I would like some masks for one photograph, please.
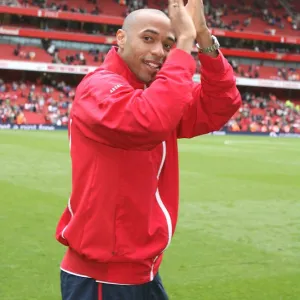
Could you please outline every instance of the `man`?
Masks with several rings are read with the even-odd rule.
[[[118,49],[112,47],[101,67],[86,76],[78,86],[69,122],[69,137],[72,162],[72,192],[68,205],[57,226],[56,239],[68,247],[61,266],[61,286],[63,300],[168,300],[158,273],[164,251],[169,246],[176,227],[178,211],[178,160],[177,139],[195,137],[221,128],[239,108],[241,101],[231,67],[218,49],[218,44],[212,37],[206,25],[201,0],[192,0],[184,7],[182,0],[169,0],[169,18],[158,10],[138,10],[129,15],[124,22],[123,29],[117,32]],[[191,54],[195,37],[200,47],[199,58],[202,65],[201,84],[194,84],[192,79],[195,71],[195,62]]]

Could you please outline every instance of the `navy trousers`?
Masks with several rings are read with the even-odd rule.
[[[95,279],[80,277],[61,271],[61,286],[62,300],[168,300],[168,297],[165,291],[159,274],[157,274],[152,282],[139,285],[119,285],[99,283],[94,280]]]

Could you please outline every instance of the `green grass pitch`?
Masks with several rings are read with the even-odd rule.
[[[170,248],[166,251],[161,271],[164,284],[171,300],[300,300],[300,139],[220,136],[203,136],[197,139],[180,141],[180,167],[181,171],[180,214],[176,233]],[[0,240],[0,300],[60,300],[59,277],[59,265],[65,249],[54,240],[55,228],[59,217],[67,203],[70,190],[70,161],[66,132],[56,132],[0,131]]]

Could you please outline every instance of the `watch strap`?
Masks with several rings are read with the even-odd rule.
[[[199,44],[197,42],[196,46],[199,52],[202,53],[210,53],[215,51],[219,49],[220,47],[220,45],[217,40],[216,37],[212,36],[213,44],[214,45],[205,48],[201,48]]]

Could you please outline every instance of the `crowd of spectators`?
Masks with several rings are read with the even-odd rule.
[[[252,40],[240,39],[224,37],[219,37],[220,44],[225,48],[238,49],[245,49],[252,50],[256,52],[261,52],[259,53],[266,52],[286,54],[300,54],[300,48],[299,46],[294,44],[278,43],[268,42],[269,41]]]
[[[29,121],[26,118],[26,112],[29,112],[39,114],[43,116],[45,124],[50,124],[59,126],[67,124],[69,112],[71,108],[75,93],[74,88],[62,81],[57,82],[53,80],[47,85],[38,83],[34,84],[29,82],[19,81],[21,82],[14,81],[11,83],[6,83],[0,78],[0,123],[19,124],[17,125],[25,124]]]
[[[256,22],[253,18],[259,18],[267,24],[272,26],[272,28],[284,29],[286,23],[295,30],[300,30],[300,21],[287,14],[285,10],[278,2],[274,4],[267,0],[252,0],[252,3],[247,0],[239,0],[233,4],[224,3],[216,5],[207,5],[206,13],[208,26],[211,28],[218,28],[230,30],[246,30],[251,24]],[[13,15],[11,18],[11,24],[17,25],[28,24],[25,26],[30,26],[37,27],[43,30],[53,30],[80,31],[92,34],[98,34],[110,36],[114,36],[119,26],[70,21],[51,19],[44,19]],[[82,13],[90,13],[96,15],[102,13],[100,2],[96,0],[82,0],[82,6],[77,7],[69,5],[64,1],[26,0],[20,2],[25,6],[32,5],[56,11],[68,11]],[[241,39],[240,41],[233,39],[231,42],[235,48],[250,48],[256,51],[268,51],[280,53],[287,53],[294,52],[299,53],[299,47],[288,46],[279,44],[273,45],[262,42],[249,42]],[[131,12],[137,9],[148,7],[148,0],[108,0],[117,2],[121,5],[126,6],[123,16],[127,15]],[[160,0],[153,0],[157,7],[168,13],[166,3],[168,1]],[[85,2],[96,6],[92,11],[87,11],[85,7]],[[261,27],[261,32],[272,34],[269,29]],[[232,16],[230,23],[222,19],[229,15]],[[245,15],[244,20],[239,17]]]
[[[299,22],[294,19],[284,11],[286,10],[280,5],[279,1],[272,6],[268,0],[253,0],[252,3],[247,3],[243,0],[239,0],[237,4],[230,4],[224,3],[217,5],[209,7],[209,10],[207,18],[209,26],[213,28],[219,28],[231,30],[245,30],[251,25],[253,18],[258,18],[264,21],[266,25],[270,25],[274,27],[274,28],[283,29],[285,28],[285,24],[284,19],[288,23],[291,28],[295,30],[300,30]],[[228,16],[229,15],[247,15],[242,22],[238,19],[234,19],[229,23],[224,22],[222,19],[223,16]],[[272,34],[272,31],[265,28],[264,33],[268,34]]]
[[[9,84],[0,79],[0,123],[21,124],[30,123],[30,120],[26,120],[26,112],[30,112],[42,115],[44,119],[44,124],[50,124],[60,126],[67,124],[69,112],[71,108],[75,93],[74,88],[62,81],[49,80],[48,84],[25,82],[13,82]],[[258,94],[246,92],[242,95],[243,101],[243,105],[239,110],[227,124],[224,128],[230,131],[271,132],[300,133],[300,105],[292,103],[291,101],[281,101],[273,94]]]
[[[11,104],[9,99],[4,101],[4,100],[0,98],[0,124],[16,124],[20,125],[28,123],[27,122],[24,113],[22,109],[19,105],[13,105]]]
[[[261,61],[261,65],[258,64],[244,65],[243,66],[239,65],[235,59],[230,59],[228,60],[232,67],[236,75],[241,77],[248,78],[261,78],[260,69],[263,64],[263,61]],[[294,68],[287,68],[283,67],[281,68],[274,68],[274,74],[273,74],[267,79],[276,80],[296,81],[300,81],[300,71]]]
[[[45,124],[66,125],[68,120],[68,115],[74,96],[74,89],[63,81],[50,80],[47,84],[39,83],[35,84],[23,82],[13,82],[9,84],[0,79],[0,123],[11,123],[22,124],[26,123],[26,112],[30,112],[43,115]],[[229,131],[276,132],[295,132],[300,133],[300,105],[294,105],[291,101],[281,102],[274,94],[263,95],[252,94],[248,92],[243,95],[243,105],[226,126]],[[214,6],[208,6],[207,19],[209,27],[221,28],[231,30],[246,30],[251,24],[254,18],[259,18],[264,21],[266,25],[271,25],[275,28],[284,29],[286,21],[295,30],[299,30],[299,24],[290,16],[286,14],[279,1],[271,4],[268,0],[253,0],[252,3],[239,0],[237,6],[226,3]],[[86,65],[86,55],[92,55],[95,63],[102,63],[106,55],[93,48],[88,52],[76,51],[72,54],[62,57],[58,48],[49,41],[45,40],[42,47],[52,58],[52,63],[78,64]],[[246,49],[251,49],[258,52],[300,53],[299,46],[274,44],[261,41],[226,39],[223,47],[230,47]],[[56,11],[60,10],[81,13],[89,13],[97,15],[102,12],[97,0],[85,0],[95,7],[88,12],[84,4],[79,7],[72,7],[64,2],[39,0],[21,0],[20,3],[25,6],[31,5]],[[230,62],[238,76],[253,78],[259,78],[262,65],[249,65],[245,70],[233,58]],[[299,74],[294,68],[278,68],[272,79],[285,80],[299,80]],[[113,0],[127,6],[124,17],[134,10],[149,6],[147,0]],[[34,51],[24,52],[21,45],[17,45],[14,51],[14,55],[33,61],[37,55]],[[117,28],[110,26],[101,27],[96,24],[93,28],[93,33],[114,34]],[[245,14],[243,21],[233,19],[229,25],[222,20],[223,16]],[[157,0],[156,4],[167,14],[166,1]],[[197,61],[197,72],[200,72],[200,65]],[[47,21],[44,26],[48,27]]]
[[[32,6],[38,7],[42,9],[48,9],[52,11],[65,11],[84,14],[89,13],[94,15],[98,15],[103,12],[102,11],[97,4],[97,0],[88,0],[82,1],[82,5],[78,7],[71,6],[66,3],[63,2],[65,1],[57,1],[35,0],[20,0],[21,5],[25,7]],[[93,9],[89,11],[85,8],[85,4],[84,2],[90,3],[94,5]]]
[[[277,73],[278,74],[270,79],[280,80],[295,81],[299,81],[300,79],[299,72],[297,72],[297,70],[293,68],[278,68]]]
[[[92,48],[87,52],[72,50],[66,55],[61,55],[59,49],[53,44],[49,41],[44,41],[43,44],[44,49],[51,57],[51,63],[57,63],[71,65],[87,65],[87,56],[92,57],[92,65],[100,65],[104,60],[106,56],[106,53],[100,52],[99,49]],[[233,68],[235,72],[238,76],[249,78],[260,78],[260,68],[263,67],[263,60],[259,65],[258,63],[246,66],[240,66],[235,59],[228,59]],[[300,79],[299,75],[299,71],[294,68],[274,68],[273,74],[268,79],[278,80],[299,81]],[[14,50],[14,55],[18,56],[22,58],[30,60],[34,60],[35,56],[35,52],[33,51],[27,52],[22,50],[22,46],[18,44]],[[194,52],[194,57],[197,63],[196,66],[196,74],[200,73],[201,66],[196,54]],[[30,57],[30,53],[32,54]]]
[[[223,3],[215,5],[208,5],[207,17],[210,26],[232,30],[238,29],[243,30],[247,28],[252,23],[254,16],[264,21],[267,25],[271,25],[280,29],[284,29],[285,25],[284,19],[294,30],[299,30],[299,22],[291,15],[287,14],[279,1],[259,0],[252,0],[252,2],[245,0],[238,0],[240,1],[229,3]],[[100,2],[96,0],[82,0],[82,5],[78,5],[78,1],[74,6],[62,1],[30,0],[20,0],[19,3],[26,7],[33,6],[54,11],[66,11],[80,13],[84,14],[88,13],[97,15],[102,13]],[[110,0],[116,2],[123,6],[127,6],[123,16],[125,16],[134,10],[148,7],[148,0]],[[247,15],[243,21],[235,19],[229,24],[223,21],[221,17],[229,15]],[[163,0],[154,0],[153,2],[162,10],[168,13],[167,8],[167,1]],[[7,5],[15,5],[15,1],[11,1],[7,0]],[[89,7],[92,5],[93,9],[87,10],[86,5],[87,3]],[[212,4],[214,1],[210,1]]]
[[[62,1],[57,1],[35,0],[21,0],[20,2],[24,7],[33,6],[38,7],[44,9],[48,9],[54,11],[65,11],[85,14],[89,13],[94,15],[98,15],[102,13],[101,7],[99,7],[97,0],[82,0],[82,5],[78,7],[68,5]],[[148,1],[146,0],[113,0],[121,5],[126,6],[126,10],[123,16],[125,16],[131,12],[138,9],[147,7]],[[85,8],[85,3],[94,5],[94,8],[90,11]],[[161,1],[161,8],[165,8],[165,1]]]
[[[76,65],[88,65],[87,58],[89,58],[90,65],[92,59],[93,65],[97,65],[103,63],[106,56],[106,52],[101,52],[96,48],[92,48],[88,51],[74,50],[68,50],[66,54],[61,54],[60,49],[48,40],[43,40],[42,45],[43,49],[47,54],[51,56],[51,63],[57,64]],[[37,61],[36,58],[36,52],[32,50],[31,51],[27,51],[22,48],[21,44],[17,44],[13,51],[13,55],[20,58],[24,60]]]
[[[14,56],[21,58],[21,59],[34,61],[36,55],[35,51],[24,51],[21,46],[21,44],[17,44],[13,52]]]
[[[270,94],[266,95],[262,94],[258,95],[258,94],[246,92],[242,95],[243,101],[243,105],[239,110],[227,124],[226,126],[227,130],[237,132],[243,131],[258,132],[292,133],[300,133],[300,106],[298,103],[297,105],[288,100],[284,102],[279,100],[274,94]]]
[[[265,24],[274,27],[272,28],[284,29],[286,22],[293,30],[299,30],[300,28],[299,20],[286,13],[285,9],[281,5],[279,1],[273,3],[268,0],[252,0],[252,2],[245,0],[238,0],[240,1],[230,4],[229,2],[220,4],[207,6],[207,19],[209,27],[233,30],[245,30],[250,26],[253,21],[253,18],[258,18],[265,22]],[[97,0],[83,0],[81,5],[77,8],[76,5],[69,5],[63,1],[28,0],[21,0],[20,3],[24,6],[34,6],[55,11],[67,11],[85,14],[88,13],[98,15],[102,13],[101,6]],[[124,17],[134,10],[148,7],[148,0],[113,0],[123,6],[126,6],[123,16]],[[244,21],[239,18],[234,19],[229,23],[223,20],[222,17],[229,15],[245,15]],[[161,0],[152,1],[162,10],[167,14],[167,1]],[[92,10],[88,11],[85,7],[85,2],[94,5]],[[272,34],[271,30],[262,28],[262,31],[268,34]]]

